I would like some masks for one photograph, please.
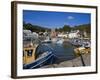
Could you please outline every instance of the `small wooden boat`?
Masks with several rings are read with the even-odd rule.
[[[91,48],[79,47],[80,48],[75,48],[74,51],[76,56],[80,56],[80,54],[86,54],[91,53]]]

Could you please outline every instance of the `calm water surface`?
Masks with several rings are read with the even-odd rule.
[[[62,44],[50,43],[43,43],[40,45],[38,47],[36,51],[37,56],[38,55],[46,51],[53,51],[53,55],[54,53],[59,59],[61,61],[69,60],[75,58],[74,51],[74,47],[69,43],[67,42]]]

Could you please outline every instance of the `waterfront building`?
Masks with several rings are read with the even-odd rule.
[[[58,34],[58,37],[64,38],[68,38],[68,34]]]
[[[35,32],[31,32],[30,30],[23,30],[23,40],[30,40],[37,39],[39,35]]]
[[[23,30],[23,38],[24,38],[32,33],[31,32],[30,30],[29,30]]]
[[[80,31],[78,30],[74,30],[76,31],[71,31],[68,36],[70,38],[80,38],[81,34],[80,36]]]
[[[57,36],[57,34],[54,28],[53,30],[52,28],[51,33],[51,38],[56,38]]]

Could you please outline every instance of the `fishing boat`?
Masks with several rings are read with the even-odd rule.
[[[79,56],[81,54],[86,54],[91,52],[91,50],[90,43],[85,43],[87,44],[84,44],[80,47],[75,48],[74,51],[76,56]]]
[[[56,43],[57,42],[57,38],[53,38],[51,39],[52,43]]]
[[[57,57],[53,54],[51,54],[53,53],[48,51],[46,52],[45,52],[39,56],[36,60],[29,64],[24,65],[23,68],[24,69],[32,69],[39,68],[43,66],[48,65],[55,63],[55,61]]]
[[[51,43],[53,41],[49,40],[46,40],[42,41],[42,43]]]
[[[52,42],[50,38],[51,37],[46,37],[46,39],[41,42],[44,43],[51,43]]]
[[[55,42],[58,44],[63,44],[64,40],[65,39],[59,39]]]

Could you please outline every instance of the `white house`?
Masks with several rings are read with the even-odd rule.
[[[32,32],[29,30],[23,30],[23,38],[26,39],[30,39],[28,38],[33,39],[37,39],[38,38],[38,34],[36,32]]]
[[[35,32],[34,32],[30,35],[34,38],[36,39],[40,36]]]
[[[79,38],[80,37],[80,33],[79,30],[75,30],[77,31],[71,31],[68,36],[70,38]]]
[[[68,34],[58,34],[58,37],[64,38],[68,38]]]
[[[31,32],[30,30],[29,30],[23,30],[23,36],[27,36],[32,33]]]

